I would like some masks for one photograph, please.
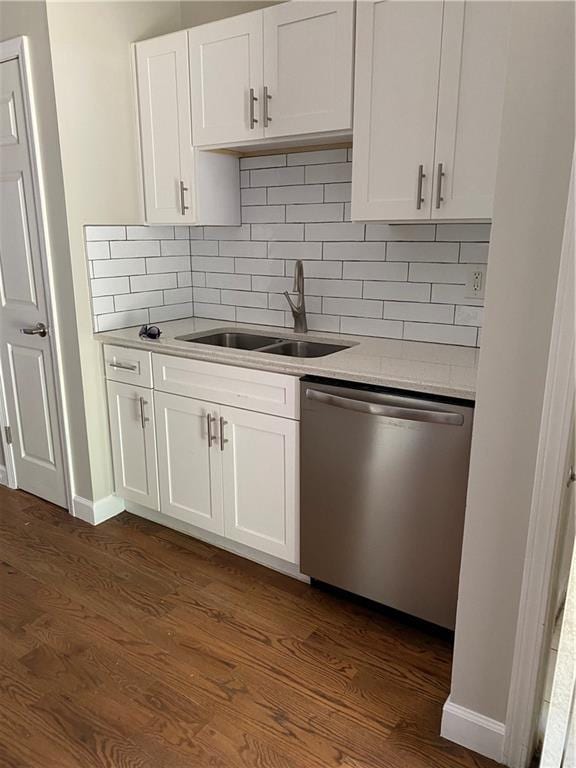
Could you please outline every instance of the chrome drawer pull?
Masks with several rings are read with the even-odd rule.
[[[138,371],[138,367],[139,366],[125,363],[113,362],[109,362],[109,367],[116,369],[135,372]]]

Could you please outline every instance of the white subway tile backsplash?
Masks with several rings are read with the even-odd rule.
[[[299,241],[304,239],[304,224],[298,223],[280,223],[278,224],[256,224],[252,225],[252,239],[258,241]]]
[[[401,225],[381,223],[371,223],[366,225],[366,240],[369,241],[431,241],[435,240],[436,225],[430,224]]]
[[[331,149],[315,151],[296,152],[287,154],[287,162],[289,166],[320,164],[335,163],[345,163],[347,159],[347,148],[339,148],[337,149]]]
[[[305,183],[320,183],[347,182],[351,181],[351,175],[352,173],[351,164],[346,161],[341,163],[334,163],[323,165],[314,165],[306,166],[305,171]]]
[[[99,241],[122,240],[126,239],[126,226],[85,226],[85,237],[87,241]]]
[[[364,238],[364,232],[365,228],[364,224],[350,223],[347,222],[343,223],[308,223],[305,227],[305,239],[315,241],[332,241],[336,242],[345,241],[362,241]]]
[[[284,276],[284,264],[281,260],[259,259],[246,259],[240,258],[235,260],[235,272],[241,274],[268,275]]]
[[[463,223],[457,223],[453,224],[437,224],[436,240],[440,241],[481,242],[488,242],[490,238],[490,233],[491,225],[487,223],[485,224]]]
[[[322,259],[322,242],[280,242],[270,241],[267,246],[268,259],[287,259],[318,260]]]
[[[386,301],[384,304],[384,318],[386,319],[436,323],[448,323],[450,324],[454,322],[454,307],[450,305],[440,304],[403,302],[395,301]]]
[[[344,211],[342,203],[319,203],[317,204],[298,204],[286,206],[286,221],[291,222],[334,222],[343,220]]]
[[[133,275],[142,274],[146,272],[145,259],[129,258],[131,259],[115,259],[96,261],[92,262],[94,278],[105,277],[129,276]]]
[[[414,322],[404,322],[404,338],[408,340],[452,344],[466,346],[475,346],[477,338],[477,328],[438,324]]]
[[[221,256],[237,257],[242,258],[257,258],[266,259],[267,255],[267,242],[241,241],[220,241],[219,243]]]
[[[296,185],[287,187],[272,187],[268,189],[268,204],[321,203],[324,199],[324,189],[323,185]]]
[[[473,268],[486,268],[490,225],[461,222],[452,224],[419,223],[411,224],[365,223],[351,222],[351,148],[336,148],[241,158],[242,225],[233,227],[203,226],[87,226],[85,232],[95,329],[103,330],[194,315],[220,321],[235,321],[292,327],[293,319],[283,291],[292,292],[296,259],[303,259],[309,329],[315,331],[352,333],[474,346],[479,344],[483,300],[468,298],[465,283]]]
[[[242,223],[279,223],[286,221],[286,210],[284,206],[277,206],[271,205],[257,206],[252,206],[242,207]]]
[[[351,317],[341,317],[340,329],[342,333],[392,338],[401,339],[403,334],[403,323],[398,321],[374,319]]]
[[[117,295],[114,298],[115,311],[124,311],[143,308],[148,308],[164,304],[163,290],[152,291]]]
[[[89,260],[110,259],[110,244],[106,241],[97,241],[95,242],[87,242],[86,247],[87,256]]]
[[[332,298],[323,298],[323,309],[326,314],[345,316],[363,317],[370,318],[382,318],[383,308],[383,301],[376,301],[360,299]]]
[[[162,226],[127,226],[127,240],[142,240],[149,239],[153,240],[174,239],[174,227],[161,225]]]
[[[130,277],[130,291],[137,292],[149,291],[168,288],[173,288],[177,287],[177,277],[173,272],[168,274],[160,274],[136,276]]]
[[[189,256],[165,256],[163,257],[146,259],[146,271],[150,274],[158,273],[177,272],[183,271],[190,268],[190,264],[191,260]]]
[[[139,257],[160,256],[160,244],[158,241],[138,240],[128,241],[114,241],[110,243],[110,250],[112,259],[123,259]]]
[[[387,244],[387,260],[392,261],[452,263],[457,263],[459,258],[459,243],[417,242],[396,242]]]

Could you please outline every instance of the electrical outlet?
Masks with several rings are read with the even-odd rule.
[[[475,265],[470,268],[466,285],[466,298],[483,299],[485,291],[486,269],[484,266]]]

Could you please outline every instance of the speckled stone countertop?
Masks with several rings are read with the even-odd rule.
[[[138,327],[98,333],[94,337],[101,342],[213,362],[298,376],[312,375],[472,400],[475,396],[476,375],[479,350],[475,348],[336,334],[311,332],[305,335],[297,334],[285,328],[257,326],[196,318],[158,323],[162,331],[161,339],[155,341],[138,339]],[[292,358],[280,355],[224,348],[179,340],[179,336],[204,332],[208,333],[227,329],[281,337],[352,345],[341,351],[321,358]]]

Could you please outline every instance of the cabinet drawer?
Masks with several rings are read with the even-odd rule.
[[[299,419],[298,379],[291,376],[163,355],[153,354],[154,388],[162,391],[254,411],[295,419]]]
[[[104,345],[104,357],[106,378],[110,380],[152,388],[152,377],[151,352],[109,345]]]

